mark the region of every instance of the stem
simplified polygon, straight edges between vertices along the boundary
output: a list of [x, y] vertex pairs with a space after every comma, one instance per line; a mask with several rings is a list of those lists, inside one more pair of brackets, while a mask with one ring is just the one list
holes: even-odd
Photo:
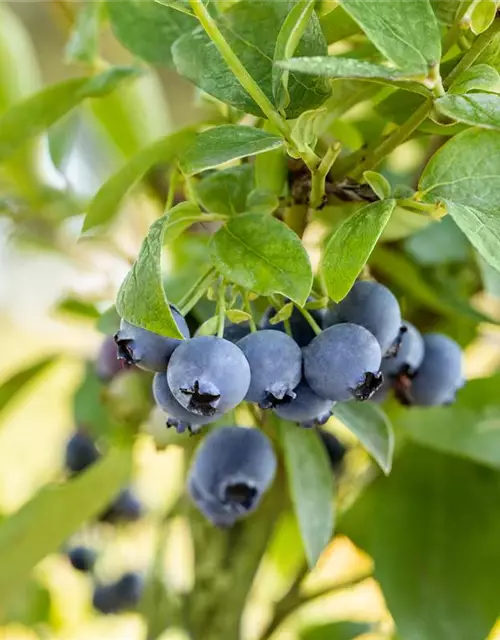
[[167, 198], [165, 206], [165, 210], [167, 211], [171, 209], [175, 200], [175, 194], [178, 182], [179, 174], [176, 168], [172, 168], [169, 178], [169, 184]]
[[338, 142], [337, 144], [328, 149], [316, 170], [311, 171], [311, 183], [310, 206], [314, 209], [318, 208], [323, 202], [325, 194], [325, 188], [326, 178], [333, 164], [340, 153], [341, 146]]
[[241, 291], [245, 310], [248, 313], [249, 317], [248, 323], [249, 322], [250, 329], [252, 333], [257, 331], [257, 327], [255, 321], [253, 317], [251, 306], [249, 299], [248, 292], [245, 290]]
[[179, 302], [178, 305], [181, 315], [186, 315], [197, 303], [205, 294], [215, 277], [216, 273], [215, 267], [210, 267], [197, 281], [189, 291], [184, 296]]
[[226, 288], [225, 287], [224, 281], [222, 281], [219, 288], [218, 295], [217, 312], [218, 318], [217, 333], [217, 337], [222, 338], [224, 334], [225, 318], [226, 307], [225, 292]]
[[400, 206], [430, 215], [433, 213], [437, 206], [434, 204], [425, 203], [410, 199], [401, 199], [396, 202]]
[[318, 335], [323, 331], [314, 319], [308, 310], [304, 308], [299, 305], [295, 304], [295, 306], [300, 312], [304, 317], [309, 324], [316, 335]]

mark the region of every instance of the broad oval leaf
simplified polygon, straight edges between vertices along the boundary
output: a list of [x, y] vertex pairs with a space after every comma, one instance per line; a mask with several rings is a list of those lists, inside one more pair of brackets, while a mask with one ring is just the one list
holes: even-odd
[[363, 32], [358, 24], [345, 10], [342, 6], [338, 5], [333, 9], [320, 17], [320, 23], [325, 37], [328, 44], [332, 44]]
[[378, 0], [374, 2], [370, 0], [341, 0], [341, 5], [361, 27], [374, 45], [390, 60], [403, 69], [410, 69], [415, 73], [427, 74], [429, 69], [439, 63], [441, 56], [441, 40], [439, 27], [429, 0]]
[[320, 555], [332, 537], [334, 524], [334, 483], [333, 476], [326, 452], [315, 430], [305, 429], [283, 421], [280, 424], [280, 431], [284, 452], [289, 488], [304, 545], [307, 559], [310, 567], [314, 567]]
[[292, 58], [288, 60], [277, 61], [275, 64], [279, 67], [304, 74], [334, 78], [361, 78], [397, 80], [402, 80], [406, 78], [411, 79], [415, 74], [411, 72], [406, 73], [402, 70], [395, 69], [387, 66], [353, 58], [347, 58], [339, 56], [311, 56], [313, 57]]
[[363, 173], [363, 179], [372, 189], [376, 194], [380, 200], [390, 199], [392, 189], [390, 184], [385, 176], [377, 172], [368, 170]]
[[487, 129], [491, 129], [500, 130], [500, 95], [485, 93], [475, 93], [467, 95], [446, 95], [436, 100], [435, 105], [440, 113], [457, 121]]
[[456, 640], [482, 640], [488, 636], [498, 616], [498, 593], [492, 587], [500, 570], [500, 515], [491, 505], [500, 502], [500, 476], [497, 472], [464, 460], [407, 443], [396, 460], [390, 477], [375, 480], [340, 521], [340, 529], [373, 558], [377, 578], [401, 638], [412, 640], [452, 638]]
[[170, 7], [162, 5], [151, 0], [143, 0], [139, 2], [132, 0], [107, 0], [107, 7], [112, 29], [118, 40], [135, 55], [153, 64], [172, 65], [172, 45], [179, 37], [193, 29], [197, 23], [195, 18]]
[[82, 230], [86, 231], [96, 226], [104, 225], [110, 222], [118, 212], [121, 202], [132, 187], [137, 184], [147, 171], [155, 164], [159, 162], [170, 162], [186, 147], [194, 140], [194, 133], [187, 129], [165, 137], [143, 149], [132, 158], [106, 182], [101, 187], [89, 205]]
[[249, 164], [242, 165], [215, 172], [203, 178], [195, 187], [196, 196], [201, 205], [208, 211], [231, 215], [245, 212], [247, 208], [247, 198], [254, 188], [254, 173], [253, 166]]
[[324, 254], [321, 267], [324, 279], [329, 296], [336, 302], [344, 298], [347, 294], [367, 261], [391, 216], [395, 206], [395, 199], [374, 202], [362, 208], [345, 220], [329, 241]]
[[[172, 210], [152, 224], [142, 246], [138, 257], [121, 286], [116, 301], [116, 308], [120, 317], [135, 325], [165, 336], [184, 339], [174, 320], [168, 302], [163, 285], [161, 262], [165, 234], [168, 230], [169, 224], [173, 226], [175, 236], [182, 229], [182, 225], [177, 219], [171, 220], [171, 214], [176, 212]], [[186, 212], [182, 209], [182, 216]]]
[[[295, 4], [293, 0], [241, 0], [221, 15], [218, 26], [234, 52], [250, 74], [270, 100], [274, 103], [272, 81], [274, 49], [278, 34], [288, 14]], [[177, 39], [172, 49], [174, 62], [178, 72], [209, 94], [246, 112], [262, 116], [261, 110], [246, 92], [229, 69], [213, 43], [203, 30], [197, 29]], [[291, 73], [288, 85], [290, 103], [286, 111], [287, 118], [294, 118], [304, 111], [318, 107], [329, 96], [330, 88], [325, 79], [298, 79]], [[297, 55], [327, 55], [327, 45], [321, 30], [317, 16], [313, 13], [296, 51]]]
[[45, 357], [38, 361], [17, 372], [0, 384], [0, 416], [12, 401], [16, 400], [19, 395], [40, 375], [55, 362], [54, 357]]
[[500, 91], [500, 75], [496, 69], [487, 64], [482, 63], [473, 66], [458, 76], [458, 78], [453, 82], [448, 91], [448, 94], [464, 94], [473, 91], [481, 91], [496, 92]]
[[474, 8], [471, 18], [471, 23], [470, 27], [473, 33], [477, 35], [482, 33], [487, 30], [494, 20], [497, 10], [497, 0], [479, 0], [479, 1]]
[[264, 296], [279, 293], [302, 305], [306, 302], [312, 286], [312, 272], [309, 258], [298, 236], [283, 223], [268, 215], [250, 213], [234, 217], [212, 237], [211, 248], [214, 265], [225, 278], [247, 289]]
[[132, 464], [131, 447], [113, 449], [90, 469], [74, 479], [63, 484], [46, 486], [33, 498], [17, 512], [2, 522], [0, 526], [0, 560], [2, 567], [0, 574], [0, 600], [4, 605], [28, 579], [33, 568], [47, 555], [58, 550], [63, 543], [87, 521], [99, 515], [109, 504], [130, 479]]
[[119, 82], [137, 76], [140, 70], [132, 67], [112, 67], [97, 75], [67, 80], [49, 87], [13, 105], [0, 118], [0, 162], [4, 161], [10, 157], [28, 140], [44, 132], [53, 124], [85, 99], [91, 97], [98, 97], [114, 90]]
[[372, 403], [361, 403], [337, 403], [333, 409], [333, 415], [337, 418], [351, 431], [355, 434], [366, 449], [373, 457], [384, 473], [387, 475], [391, 472], [394, 449], [394, 434], [391, 423], [384, 412], [376, 405]]
[[180, 161], [181, 170], [188, 175], [197, 173], [231, 161], [265, 152], [282, 146], [284, 141], [281, 137], [252, 127], [236, 125], [222, 125], [198, 134], [192, 144], [181, 154]]

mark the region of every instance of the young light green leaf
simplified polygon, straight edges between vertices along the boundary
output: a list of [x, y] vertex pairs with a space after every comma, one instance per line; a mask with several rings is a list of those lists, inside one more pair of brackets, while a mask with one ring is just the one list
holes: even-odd
[[208, 130], [197, 135], [193, 143], [181, 154], [180, 165], [183, 172], [190, 175], [212, 168], [230, 161], [250, 156], [281, 147], [284, 140], [279, 136], [251, 127], [236, 125], [222, 125]]
[[500, 269], [500, 215], [498, 211], [485, 211], [468, 206], [449, 201], [445, 201], [447, 212], [453, 219], [472, 244], [489, 264], [497, 269]]
[[298, 236], [283, 223], [267, 215], [250, 213], [234, 217], [212, 237], [211, 248], [213, 262], [218, 271], [228, 280], [258, 294], [266, 296], [276, 293], [280, 293], [301, 305], [305, 303], [310, 292], [312, 284], [312, 272], [309, 258]]
[[342, 6], [338, 5], [332, 10], [320, 17], [320, 23], [325, 37], [328, 44], [332, 44], [363, 32], [356, 21], [352, 19]]
[[446, 95], [436, 100], [435, 105], [437, 109], [440, 113], [457, 121], [487, 129], [493, 129], [500, 130], [500, 95], [485, 93], [475, 93], [467, 95]]
[[[165, 234], [171, 224], [169, 212], [151, 225], [147, 236], [143, 242], [138, 258], [126, 277], [119, 290], [116, 302], [116, 308], [120, 317], [135, 325], [165, 336], [182, 339], [183, 337], [175, 322], [164, 290], [161, 265], [162, 250], [164, 243]], [[180, 225], [173, 221], [174, 235], [179, 229]]]
[[160, 4], [151, 0], [142, 0], [138, 2], [131, 0], [107, 0], [107, 7], [112, 29], [117, 39], [135, 55], [153, 64], [172, 65], [172, 45], [179, 37], [195, 28], [197, 23], [196, 19], [171, 7]]
[[0, 414], [2, 414], [10, 403], [18, 398], [18, 397], [35, 379], [49, 368], [55, 361], [54, 357], [46, 357], [31, 365], [17, 372], [9, 378], [0, 384]]
[[207, 211], [230, 215], [246, 212], [247, 208], [247, 197], [253, 189], [254, 181], [254, 173], [252, 164], [244, 164], [215, 172], [205, 177], [195, 185], [195, 192], [199, 202]]
[[217, 331], [219, 320], [218, 316], [212, 316], [200, 325], [196, 332], [196, 336], [201, 336], [214, 335]]
[[257, 213], [270, 214], [278, 208], [280, 203], [278, 197], [273, 192], [263, 189], [253, 189], [248, 195], [246, 206], [247, 211]]
[[346, 296], [371, 254], [395, 207], [395, 200], [379, 201], [365, 206], [345, 220], [329, 241], [323, 257], [321, 269], [329, 296], [336, 302], [340, 301]]
[[341, 5], [361, 27], [374, 45], [390, 60], [403, 69], [411, 69], [413, 73], [427, 74], [430, 68], [438, 64], [441, 58], [441, 40], [439, 27], [429, 0], [380, 0], [376, 2], [369, 0], [341, 0]]
[[369, 633], [371, 629], [371, 625], [364, 623], [357, 622], [341, 621], [312, 626], [300, 630], [299, 636], [299, 640], [353, 640], [362, 635]]
[[57, 551], [68, 538], [79, 530], [83, 523], [99, 515], [109, 504], [130, 479], [132, 463], [131, 447], [114, 449], [90, 469], [76, 478], [63, 484], [50, 485], [44, 488], [19, 510], [0, 524], [0, 560], [2, 567], [0, 574], [0, 601], [4, 605], [28, 579], [35, 566], [49, 553]]
[[164, 232], [164, 244], [170, 244], [184, 232], [184, 231], [197, 222], [209, 221], [211, 222], [217, 219], [225, 219], [226, 216], [214, 214], [203, 214], [197, 205], [191, 202], [187, 201], [180, 203], [170, 210], [165, 214], [166, 222]]
[[[293, 6], [284, 21], [277, 37], [274, 54], [274, 61], [287, 60], [293, 56], [310, 20], [315, 8], [315, 0], [302, 0]], [[288, 92], [289, 71], [285, 67], [273, 66], [272, 79], [272, 85], [274, 100], [278, 110], [285, 112], [290, 102], [290, 96]]]
[[369, 185], [379, 198], [381, 200], [389, 199], [391, 195], [391, 186], [387, 179], [381, 174], [377, 172], [373, 171], [365, 171], [363, 174], [363, 178], [365, 182]]
[[484, 91], [496, 93], [500, 91], [500, 75], [496, 69], [489, 65], [483, 63], [472, 66], [457, 77], [448, 90], [448, 94], [465, 94], [471, 91]]
[[487, 30], [495, 18], [497, 7], [497, 0], [478, 0], [480, 1], [476, 4], [472, 13], [470, 27], [473, 33], [477, 35], [482, 33]]
[[65, 49], [65, 57], [67, 62], [79, 62], [88, 64], [92, 64], [96, 61], [99, 52], [98, 47], [99, 31], [103, 14], [103, 10], [104, 6], [101, 0], [94, 0], [90, 2], [85, 2], [79, 9], [74, 27]]
[[244, 311], [237, 309], [231, 309], [226, 311], [226, 315], [229, 320], [233, 323], [237, 324], [242, 323], [247, 321], [251, 318], [250, 314]]
[[325, 449], [321, 442], [317, 433], [313, 430], [303, 429], [293, 424], [280, 421], [280, 434], [283, 445], [289, 488], [303, 541], [309, 566], [314, 567], [321, 553], [332, 537], [334, 524], [334, 493], [333, 476]]
[[89, 205], [83, 227], [84, 232], [98, 225], [104, 225], [112, 221], [116, 214], [122, 201], [131, 188], [138, 183], [148, 170], [155, 164], [159, 162], [171, 162], [185, 148], [194, 140], [194, 133], [186, 129], [160, 139], [142, 150], [132, 158], [101, 187]]
[[394, 448], [394, 434], [391, 423], [384, 412], [376, 405], [372, 403], [337, 403], [333, 409], [333, 415], [337, 418], [351, 431], [357, 436], [362, 444], [373, 457], [384, 473], [388, 475], [391, 471]]
[[48, 144], [50, 157], [55, 167], [60, 170], [64, 170], [66, 164], [72, 151], [81, 122], [80, 114], [78, 108], [70, 112], [49, 128], [48, 135]]
[[498, 615], [498, 596], [490, 588], [500, 569], [500, 550], [497, 543], [500, 532], [500, 515], [491, 506], [500, 500], [499, 473], [468, 461], [407, 443], [398, 457], [390, 477], [375, 480], [346, 514], [340, 525], [343, 532], [374, 560], [375, 577], [379, 582], [386, 602], [401, 637], [407, 640], [435, 639], [478, 640], [488, 637]]
[[314, 56], [312, 57], [292, 58], [288, 60], [277, 61], [275, 65], [281, 68], [308, 75], [328, 77], [329, 78], [359, 78], [399, 80], [412, 79], [416, 74], [410, 71], [407, 72], [382, 65], [373, 63], [367, 61], [337, 56]]
[[86, 98], [104, 95], [114, 90], [119, 82], [136, 76], [141, 71], [132, 67], [113, 67], [95, 76], [76, 78], [53, 85], [15, 104], [0, 117], [0, 162], [4, 161], [10, 157], [28, 140], [42, 133]]
[[278, 324], [290, 318], [294, 309], [294, 303], [286, 303], [276, 314], [269, 319], [269, 323], [272, 325]]
[[[226, 40], [247, 70], [270, 100], [274, 103], [272, 83], [273, 56], [278, 34], [287, 16], [296, 4], [295, 0], [241, 0], [219, 15], [218, 26]], [[261, 110], [245, 91], [226, 64], [213, 43], [203, 30], [197, 29], [179, 38], [172, 47], [174, 63], [179, 73], [187, 78], [207, 93], [247, 113], [262, 116]], [[290, 103], [286, 111], [287, 118], [297, 118], [303, 111], [320, 106], [330, 93], [330, 87], [323, 78], [298, 78], [291, 74], [288, 85]], [[317, 16], [313, 13], [297, 49], [297, 56], [326, 55], [327, 45], [321, 30]]]

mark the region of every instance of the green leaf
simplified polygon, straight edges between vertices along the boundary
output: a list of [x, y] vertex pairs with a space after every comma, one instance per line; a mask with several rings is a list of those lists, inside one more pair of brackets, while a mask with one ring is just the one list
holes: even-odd
[[194, 15], [190, 6], [183, 1], [185, 0], [156, 0], [154, 1], [160, 4], [172, 8], [182, 13], [184, 13], [190, 16]]
[[283, 421], [280, 424], [280, 432], [283, 445], [289, 488], [303, 541], [307, 559], [310, 567], [314, 567], [321, 553], [333, 535], [334, 517], [334, 485], [333, 476], [325, 449], [316, 431], [301, 428]]
[[363, 174], [363, 180], [369, 185], [379, 198], [381, 200], [389, 199], [392, 191], [391, 186], [387, 179], [381, 174], [374, 171], [365, 171]]
[[439, 28], [429, 0], [380, 0], [376, 2], [369, 0], [341, 0], [341, 5], [362, 28], [373, 44], [390, 60], [403, 69], [410, 69], [415, 73], [427, 74], [429, 69], [439, 63], [441, 56], [441, 41]]
[[351, 431], [357, 436], [363, 445], [372, 456], [387, 476], [391, 471], [394, 448], [394, 435], [391, 423], [383, 411], [376, 405], [372, 403], [337, 403], [333, 409], [333, 415], [337, 418]]
[[89, 97], [105, 95], [115, 89], [119, 82], [137, 76], [139, 70], [132, 67], [113, 67], [95, 76], [71, 79], [51, 86], [15, 104], [0, 117], [0, 162], [4, 161], [10, 157], [29, 139], [41, 134], [73, 108]]
[[470, 255], [470, 247], [464, 235], [450, 216], [446, 216], [439, 221], [430, 223], [427, 227], [407, 238], [404, 244], [405, 251], [420, 264], [424, 266], [446, 264], [466, 261]]
[[249, 313], [238, 309], [231, 309], [226, 311], [226, 316], [231, 322], [236, 324], [241, 323], [248, 321], [251, 317]]
[[350, 37], [357, 34], [361, 33], [361, 29], [358, 25], [345, 10], [342, 6], [339, 5], [329, 12], [320, 18], [320, 23], [325, 37], [328, 44], [332, 44]]
[[[287, 60], [292, 57], [300, 41], [314, 12], [315, 6], [315, 0], [304, 0], [295, 4], [286, 17], [282, 25], [277, 38], [274, 53], [274, 61]], [[278, 65], [273, 67], [272, 78], [272, 85], [274, 101], [280, 111], [284, 112], [290, 103], [290, 97], [288, 90], [289, 73], [287, 69]]]
[[170, 7], [159, 4], [151, 0], [143, 0], [139, 2], [132, 0], [107, 0], [107, 7], [112, 29], [117, 39], [135, 55], [153, 64], [172, 65], [172, 46], [179, 37], [188, 32], [196, 26], [197, 22], [195, 18]]
[[432, 6], [438, 20], [442, 23], [449, 26], [454, 25], [457, 20], [464, 12], [468, 4], [469, 0], [431, 0]]
[[498, 473], [470, 462], [407, 444], [397, 459], [390, 477], [375, 480], [347, 513], [341, 524], [341, 530], [374, 559], [375, 575], [381, 586], [384, 598], [401, 636], [405, 640], [439, 639], [450, 638], [454, 640], [485, 640], [498, 616], [498, 592], [492, 587], [500, 570], [500, 550], [498, 544], [500, 533], [500, 515], [492, 506], [500, 501], [500, 479]]
[[[204, 215], [197, 205], [191, 202], [187, 201], [180, 203], [168, 211], [164, 217], [166, 221], [164, 229], [164, 244], [169, 244], [177, 238], [187, 229], [197, 222], [201, 221], [208, 216]], [[213, 221], [213, 216], [210, 216], [210, 220]]]
[[299, 634], [299, 640], [353, 640], [361, 635], [369, 633], [371, 629], [371, 625], [365, 623], [355, 622], [334, 622], [306, 628], [301, 630]]
[[288, 173], [287, 160], [287, 156], [283, 148], [278, 148], [273, 150], [262, 153], [255, 157], [254, 164], [254, 168], [255, 184], [256, 188], [271, 192], [278, 197], [282, 196], [287, 186]]
[[49, 128], [48, 139], [49, 153], [52, 161], [55, 167], [60, 170], [64, 170], [69, 157], [73, 149], [75, 141], [81, 122], [80, 114], [78, 109], [70, 112]]
[[28, 579], [33, 568], [48, 554], [58, 549], [63, 542], [80, 528], [83, 523], [99, 515], [127, 483], [131, 473], [131, 448], [115, 448], [90, 469], [76, 478], [63, 484], [47, 486], [17, 512], [0, 524], [0, 561], [2, 568], [0, 575], [0, 600], [4, 605]]
[[464, 205], [459, 204], [449, 201], [445, 201], [448, 213], [467, 237], [471, 243], [491, 266], [500, 270], [500, 216], [498, 211], [493, 212], [485, 211]]
[[245, 212], [247, 209], [246, 204], [248, 195], [252, 191], [254, 183], [254, 173], [252, 165], [248, 164], [242, 165], [215, 172], [203, 178], [195, 187], [195, 192], [199, 202], [207, 211], [230, 215]]
[[236, 125], [220, 125], [197, 135], [194, 141], [182, 154], [180, 158], [180, 165], [183, 172], [189, 175], [203, 171], [231, 161], [265, 152], [283, 146], [283, 138], [252, 127]]
[[467, 95], [446, 95], [436, 100], [435, 103], [437, 109], [440, 113], [457, 121], [487, 129], [491, 129], [500, 130], [500, 96], [486, 93], [476, 93]]
[[[218, 25], [226, 40], [247, 70], [270, 100], [274, 103], [272, 83], [274, 50], [278, 35], [287, 16], [296, 4], [291, 0], [241, 0], [219, 16]], [[260, 109], [242, 87], [230, 70], [206, 33], [200, 28], [177, 39], [172, 49], [174, 62], [179, 73], [187, 78], [207, 93], [246, 112], [262, 116]], [[298, 78], [291, 73], [288, 85], [290, 103], [286, 110], [287, 118], [294, 118], [304, 111], [319, 106], [330, 93], [330, 87], [324, 79], [310, 78]], [[321, 30], [317, 16], [313, 13], [296, 52], [300, 56], [327, 55], [327, 45]]]
[[264, 296], [279, 293], [302, 305], [306, 302], [312, 286], [312, 272], [309, 258], [298, 236], [283, 223], [268, 215], [248, 213], [233, 218], [212, 237], [211, 248], [214, 265], [225, 278], [247, 289]]
[[336, 56], [315, 56], [311, 57], [295, 58], [275, 62], [276, 66], [303, 74], [333, 78], [357, 78], [380, 79], [411, 79], [416, 73], [396, 69], [362, 60], [351, 58]]
[[66, 313], [81, 318], [94, 320], [100, 317], [100, 313], [94, 304], [87, 302], [75, 297], [68, 297], [59, 301], [55, 308], [56, 312]]
[[460, 74], [457, 79], [453, 82], [448, 91], [448, 94], [465, 94], [471, 91], [483, 91], [496, 92], [500, 91], [500, 75], [496, 69], [487, 64], [477, 64]]
[[[165, 236], [170, 225], [174, 228], [174, 235], [182, 227], [182, 223], [170, 221], [170, 212], [151, 224], [148, 234], [144, 240], [138, 257], [121, 286], [117, 296], [116, 309], [120, 317], [135, 325], [165, 336], [184, 339], [175, 322], [164, 290], [161, 265], [162, 250]], [[185, 212], [184, 206], [182, 216]]]
[[103, 14], [103, 4], [101, 0], [92, 0], [94, 1], [85, 2], [78, 11], [76, 21], [69, 40], [65, 49], [65, 58], [68, 63], [77, 62], [92, 64], [97, 60], [99, 52], [99, 32]]
[[14, 374], [0, 385], [0, 414], [3, 413], [11, 402], [17, 399], [20, 394], [26, 390], [36, 378], [44, 372], [56, 361], [53, 356], [43, 358], [35, 363], [30, 365]]
[[154, 165], [161, 162], [171, 162], [194, 140], [194, 133], [188, 129], [184, 129], [161, 139], [145, 148], [128, 161], [124, 166], [103, 184], [89, 205], [82, 230], [86, 231], [96, 226], [107, 224], [112, 221], [116, 214], [122, 201], [131, 188], [138, 183], [148, 170]]
[[459, 391], [456, 402], [450, 407], [416, 408], [405, 412], [399, 416], [398, 424], [410, 438], [422, 445], [447, 453], [470, 459], [485, 465], [500, 469], [500, 401], [498, 395], [500, 375], [489, 378], [470, 380], [465, 387]]
[[253, 189], [248, 195], [246, 203], [246, 207], [249, 212], [267, 214], [271, 214], [279, 207], [280, 203], [279, 199], [275, 194], [270, 191], [262, 189]]
[[38, 581], [31, 578], [9, 603], [5, 611], [0, 611], [0, 619], [5, 623], [10, 623], [15, 622], [28, 627], [45, 623], [49, 623], [51, 610], [51, 596], [49, 590]]
[[73, 396], [73, 410], [74, 424], [84, 427], [92, 437], [96, 439], [111, 431], [111, 423], [107, 408], [104, 404], [103, 400], [104, 396], [104, 384], [98, 377], [96, 371], [96, 366], [94, 362], [86, 362], [85, 371], [81, 381]]
[[269, 323], [274, 326], [274, 325], [278, 324], [287, 320], [291, 317], [294, 307], [293, 303], [286, 303], [276, 314], [269, 319]]
[[362, 208], [345, 220], [329, 241], [324, 254], [321, 268], [329, 296], [337, 302], [346, 296], [371, 254], [377, 242], [395, 207], [395, 200], [385, 200], [370, 204]]
[[218, 316], [212, 316], [207, 320], [200, 325], [196, 332], [196, 336], [200, 336], [213, 335], [217, 332], [219, 321]]
[[477, 35], [482, 33], [487, 30], [489, 26], [493, 23], [497, 10], [497, 0], [479, 0], [479, 1], [474, 8], [471, 18], [471, 22], [470, 27], [473, 33]]
[[116, 308], [113, 304], [110, 308], [103, 312], [97, 322], [96, 326], [97, 330], [106, 335], [112, 335], [118, 331], [120, 323], [120, 318], [116, 310]]

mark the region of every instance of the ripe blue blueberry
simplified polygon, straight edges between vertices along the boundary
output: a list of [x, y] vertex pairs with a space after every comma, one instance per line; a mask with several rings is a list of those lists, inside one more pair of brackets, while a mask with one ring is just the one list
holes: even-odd
[[402, 328], [401, 338], [398, 351], [396, 355], [385, 358], [382, 363], [382, 371], [385, 377], [395, 377], [404, 374], [411, 376], [415, 374], [422, 362], [424, 357], [424, 341], [419, 331], [410, 322], [404, 322]]
[[84, 546], [77, 546], [70, 549], [67, 553], [68, 558], [73, 568], [81, 572], [89, 572], [93, 569], [97, 556], [95, 550]]
[[178, 433], [182, 433], [187, 430], [192, 433], [197, 433], [203, 425], [213, 421], [213, 417], [204, 417], [193, 413], [181, 405], [175, 398], [172, 393], [168, 384], [166, 372], [156, 373], [153, 380], [153, 395], [158, 406], [168, 415], [167, 424], [168, 427], [175, 427]]
[[237, 427], [222, 427], [214, 430], [202, 441], [189, 472], [188, 481], [188, 490], [193, 500], [204, 514], [215, 524], [221, 526], [230, 526], [232, 522], [246, 515], [255, 509], [274, 478], [277, 464], [275, 455], [269, 440], [260, 430]]
[[200, 416], [209, 417], [227, 412], [236, 406], [245, 398], [250, 382], [250, 368], [248, 362], [240, 349], [235, 345], [227, 340], [213, 336], [200, 336], [184, 342], [177, 348], [171, 358], [167, 372], [167, 381], [174, 397], [185, 409]]
[[[166, 337], [136, 326], [122, 319], [119, 331], [115, 334], [114, 339], [118, 349], [118, 357], [130, 365], [134, 364], [143, 369], [158, 372], [166, 370], [170, 358], [174, 350], [184, 341], [173, 338]], [[189, 329], [184, 318], [173, 305], [170, 305], [174, 319], [181, 333], [186, 339], [190, 337]]]
[[261, 330], [247, 336], [238, 342], [238, 346], [242, 351], [250, 365], [251, 377], [250, 385], [245, 400], [258, 403], [260, 409], [273, 408], [281, 404], [289, 402], [295, 398], [294, 390], [299, 384], [302, 374], [302, 354], [300, 348], [294, 340], [286, 334], [273, 330]]
[[123, 489], [118, 496], [103, 514], [98, 518], [102, 521], [114, 524], [120, 522], [134, 522], [140, 519], [144, 512], [143, 506], [139, 499], [130, 488]]
[[144, 585], [141, 576], [135, 573], [128, 572], [115, 582], [104, 585], [96, 585], [93, 595], [93, 605], [96, 610], [106, 615], [117, 613], [134, 608], [139, 603], [143, 590]]
[[303, 380], [295, 390], [296, 397], [291, 402], [277, 406], [274, 410], [277, 415], [283, 419], [299, 423], [305, 427], [311, 427], [316, 424], [323, 424], [329, 419], [334, 402], [323, 398], [314, 393], [305, 380]]
[[238, 323], [234, 323], [226, 322], [224, 329], [223, 337], [227, 340], [233, 343], [236, 343], [250, 333], [250, 326], [248, 322]]
[[406, 398], [401, 398], [402, 392], [398, 392], [398, 397], [404, 401], [406, 399], [411, 404], [426, 406], [446, 405], [454, 401], [457, 390], [464, 385], [464, 379], [462, 371], [462, 352], [460, 347], [455, 341], [441, 334], [426, 334], [424, 338], [424, 357], [421, 365], [411, 382]]
[[85, 432], [79, 430], [71, 437], [66, 446], [65, 459], [65, 465], [69, 472], [77, 474], [83, 471], [98, 460], [100, 454], [93, 441]]
[[[289, 319], [291, 332], [292, 337], [301, 348], [306, 346], [315, 338], [315, 333], [308, 322], [295, 306]], [[274, 325], [269, 322], [276, 314], [276, 309], [269, 307], [265, 312], [260, 323], [262, 328], [276, 330], [282, 332], [286, 332], [285, 326], [284, 322], [280, 322]], [[321, 326], [323, 321], [323, 312], [320, 310], [311, 310], [310, 312], [315, 321]]]
[[318, 432], [326, 450], [333, 471], [337, 471], [341, 466], [347, 451], [346, 447], [341, 443], [335, 435], [323, 429], [318, 429]]
[[369, 331], [363, 327], [349, 323], [332, 325], [315, 338], [308, 347], [304, 348], [304, 375], [307, 382], [314, 392], [322, 397], [335, 401], [346, 401], [354, 398], [358, 400], [367, 400], [381, 386], [383, 377], [380, 372], [381, 358], [381, 351], [379, 343]]
[[325, 327], [341, 323], [350, 323], [360, 325], [372, 333], [379, 342], [383, 354], [389, 351], [398, 339], [402, 322], [400, 308], [396, 298], [389, 289], [379, 283], [368, 281], [357, 281], [346, 297], [339, 303], [329, 309], [325, 318]]

